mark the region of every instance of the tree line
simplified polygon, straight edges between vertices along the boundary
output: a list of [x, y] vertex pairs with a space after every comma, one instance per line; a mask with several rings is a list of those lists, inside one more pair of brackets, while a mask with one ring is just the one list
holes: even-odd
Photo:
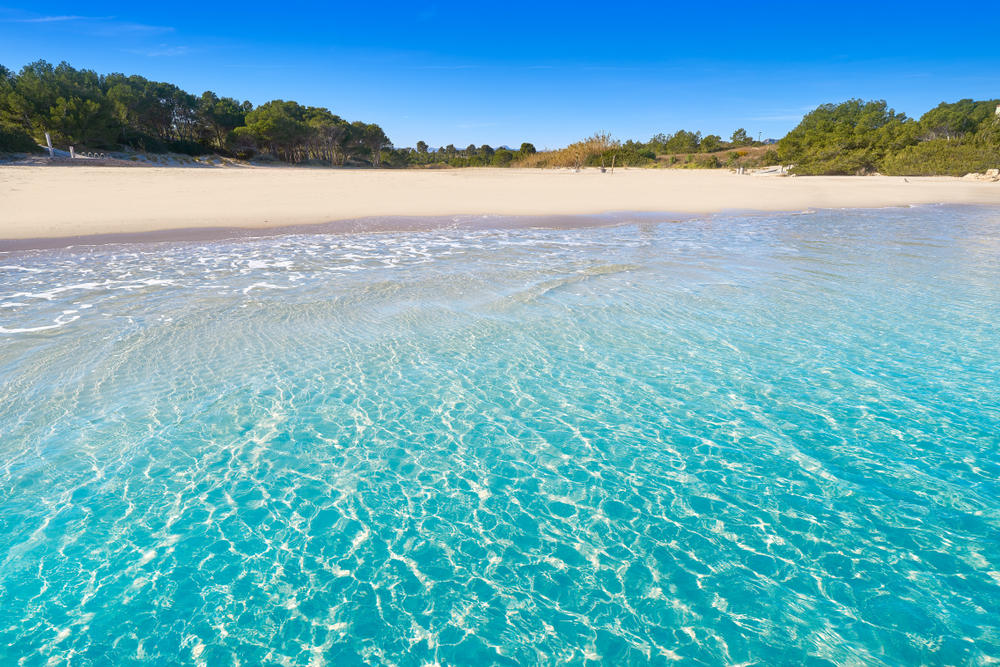
[[806, 114], [798, 125], [772, 146], [752, 139], [743, 128], [736, 130], [726, 142], [716, 135], [681, 130], [669, 135], [657, 134], [645, 142], [617, 142], [604, 132], [561, 149], [537, 154], [520, 161], [519, 166], [605, 167], [615, 164], [626, 166], [663, 166], [683, 168], [754, 167], [779, 164], [790, 166], [793, 173], [807, 175], [860, 175], [874, 173], [893, 175], [960, 175], [1000, 168], [1000, 100], [960, 100], [956, 102], [942, 102], [916, 120], [896, 111], [883, 100], [868, 101], [853, 99], [837, 104], [825, 104]]
[[401, 166], [430, 166], [475, 167], [491, 166], [498, 167], [507, 167], [535, 153], [536, 149], [532, 143], [523, 142], [517, 150], [503, 146], [495, 149], [486, 143], [480, 146], [471, 144], [464, 148], [458, 148], [452, 144], [434, 149], [423, 141], [417, 141], [415, 148], [406, 148], [396, 149], [393, 156], [394, 164]]
[[536, 151], [533, 145], [524, 142], [518, 150], [471, 145], [461, 149], [451, 145], [432, 150], [422, 141], [414, 148], [395, 148], [380, 125], [359, 121], [349, 122], [324, 107], [304, 106], [295, 101], [273, 100], [255, 107], [249, 102], [207, 91], [198, 97], [172, 84], [116, 73], [100, 75], [91, 70], [79, 70], [64, 62], [54, 65], [42, 60], [24, 66], [17, 74], [0, 64], [0, 151], [25, 152], [36, 150], [48, 132], [57, 146], [99, 149], [129, 148], [150, 153], [173, 152], [194, 155], [213, 153], [245, 159], [272, 159], [295, 164], [307, 163], [335, 165], [356, 164], [397, 167], [426, 165], [469, 166], [507, 166]]
[[325, 108], [303, 106], [294, 101], [274, 100], [256, 107], [248, 102], [206, 91], [198, 97], [172, 84], [117, 73], [100, 75], [91, 70], [77, 70], [65, 62], [55, 65], [39, 60], [23, 67], [17, 74], [0, 64], [0, 150], [30, 150], [43, 141], [45, 132], [59, 145], [106, 149], [125, 147], [147, 152], [160, 153], [169, 151], [194, 155], [216, 153], [244, 158], [267, 155], [293, 164], [311, 160], [340, 165], [353, 161], [379, 166], [383, 150], [392, 145], [379, 125], [359, 121], [349, 122]]
[[825, 104], [807, 114], [797, 126], [778, 142], [778, 154], [783, 161], [794, 165], [794, 172], [802, 174], [862, 174], [876, 172], [894, 175], [959, 175], [1000, 167], [1000, 100], [981, 100], [965, 99], [951, 103], [943, 102], [916, 120], [889, 108], [885, 100], [869, 101], [855, 99], [838, 104]]
[[554, 151], [537, 151], [531, 143], [522, 143], [518, 149], [472, 144], [462, 149], [451, 144], [433, 149], [421, 140], [414, 147], [396, 148], [378, 124], [346, 120], [323, 107], [304, 106], [295, 101], [273, 100], [258, 106], [208, 91], [196, 96], [170, 83], [116, 73], [100, 75], [91, 70], [78, 70], [64, 62], [54, 65], [42, 60], [24, 66], [17, 74], [0, 64], [0, 152], [35, 151], [48, 132], [57, 145], [104, 150], [124, 147], [151, 153], [174, 152], [195, 155], [214, 153], [245, 159], [273, 159], [296, 164], [361, 164], [390, 167], [621, 166], [659, 165], [689, 167], [751, 166], [764, 162], [790, 165], [799, 174], [860, 174], [876, 172], [904, 175], [961, 174], [1000, 167], [1000, 100], [944, 102], [915, 120], [888, 107], [886, 101], [849, 100], [839, 104], [825, 104], [812, 111], [771, 150], [759, 149], [750, 163], [745, 149], [759, 146], [742, 127], [725, 140], [719, 135], [679, 130], [671, 134], [658, 133], [646, 141], [616, 141], [604, 132]]

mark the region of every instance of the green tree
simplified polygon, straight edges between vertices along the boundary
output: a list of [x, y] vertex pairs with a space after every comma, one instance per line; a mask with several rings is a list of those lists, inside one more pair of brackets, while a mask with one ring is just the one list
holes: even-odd
[[914, 121], [888, 107], [885, 101], [864, 101], [856, 99], [837, 104], [825, 104], [806, 115], [796, 128], [778, 142], [778, 151], [783, 161], [795, 164], [794, 171], [801, 174], [847, 174], [864, 173], [877, 170], [886, 156], [916, 142], [919, 129]]
[[114, 135], [110, 128], [110, 119], [99, 101], [72, 96], [68, 98], [59, 97], [50, 109], [50, 120], [49, 125], [53, 130], [54, 140], [58, 143], [94, 146], [105, 146], [110, 144]]
[[669, 136], [663, 144], [663, 151], [669, 153], [692, 153], [698, 151], [701, 139], [701, 132], [696, 132], [692, 133], [684, 130], [680, 130]]
[[36, 61], [23, 67], [19, 73], [12, 81], [3, 101], [3, 119], [7, 122], [22, 127], [39, 140], [49, 128], [51, 110], [59, 96], [61, 91], [56, 84], [54, 66], [44, 61]]
[[14, 73], [0, 64], [0, 153], [9, 152], [34, 152], [39, 150], [37, 143], [26, 130], [21, 118], [12, 113], [8, 105], [10, 98], [13, 94], [16, 81]]
[[645, 145], [656, 154], [662, 154], [667, 152], [666, 148], [666, 144], [670, 137], [663, 133], [656, 133]]
[[252, 136], [258, 149], [268, 152], [280, 159], [292, 162], [299, 162], [303, 156], [302, 148], [310, 134], [310, 128], [304, 121], [304, 108], [294, 101], [273, 100], [258, 107], [246, 115], [246, 125], [248, 132], [240, 134]]
[[710, 134], [702, 138], [700, 145], [701, 151], [706, 153], [718, 151], [722, 148], [722, 138], [718, 135]]
[[325, 108], [308, 107], [305, 111], [305, 121], [311, 131], [309, 136], [311, 157], [324, 161], [328, 161], [333, 165], [342, 165], [346, 159], [351, 139], [351, 126], [343, 119]]
[[351, 125], [356, 131], [357, 140], [361, 146], [365, 148], [369, 154], [372, 166], [379, 167], [382, 161], [382, 151], [386, 148], [391, 148], [391, 145], [383, 130], [378, 125], [357, 122]]
[[748, 135], [744, 128], [739, 128], [733, 132], [729, 141], [735, 146], [744, 146], [752, 144], [752, 140]]
[[500, 148], [494, 152], [490, 162], [492, 166], [499, 167], [506, 167], [510, 165], [515, 158], [515, 154], [510, 149]]
[[248, 102], [240, 103], [235, 99], [226, 97], [221, 98], [211, 91], [205, 91], [197, 102], [197, 112], [200, 123], [200, 132], [202, 140], [221, 150], [225, 148], [226, 142], [229, 135], [234, 129], [243, 125], [247, 114], [252, 108]]
[[949, 139], [957, 139], [980, 130], [984, 123], [996, 119], [995, 110], [1000, 101], [996, 100], [976, 101], [969, 99], [965, 99], [952, 103], [942, 103], [922, 116], [919, 121], [920, 130], [923, 138], [932, 140], [940, 138]]

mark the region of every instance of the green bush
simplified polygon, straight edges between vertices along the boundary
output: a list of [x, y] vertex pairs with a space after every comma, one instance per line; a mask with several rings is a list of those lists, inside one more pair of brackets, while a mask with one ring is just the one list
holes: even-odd
[[507, 167], [514, 161], [515, 157], [514, 153], [512, 151], [505, 149], [497, 149], [491, 159], [490, 164], [495, 167]]
[[942, 138], [947, 139], [957, 139], [974, 133], [992, 123], [995, 124], [995, 110], [1000, 100], [987, 100], [975, 101], [971, 99], [964, 99], [953, 103], [942, 103], [922, 116], [919, 122], [924, 139], [930, 140]]
[[211, 153], [212, 151], [201, 144], [197, 142], [188, 140], [175, 140], [167, 143], [167, 147], [171, 152], [184, 154], [191, 156], [197, 156]]
[[165, 153], [168, 151], [167, 144], [158, 138], [148, 134], [142, 133], [134, 132], [128, 134], [122, 142], [123, 145], [148, 153]]
[[961, 176], [971, 172], [982, 172], [994, 168], [1000, 168], [1000, 146], [980, 145], [950, 141], [946, 139], [935, 139], [905, 148], [901, 151], [886, 158], [883, 163], [882, 172], [887, 174], [906, 176], [939, 175]]
[[862, 175], [877, 171], [877, 165], [883, 156], [868, 149], [829, 149], [815, 152], [807, 159], [795, 164], [793, 172], [800, 175]]
[[22, 153], [41, 152], [41, 148], [27, 132], [21, 128], [10, 125], [0, 125], [0, 152]]
[[884, 157], [916, 142], [919, 128], [916, 122], [888, 107], [884, 101], [864, 101], [855, 99], [837, 105], [825, 104], [806, 115], [796, 128], [779, 141], [778, 149], [785, 159], [795, 164], [794, 172], [798, 174], [818, 175], [829, 174], [861, 174], [875, 171]]

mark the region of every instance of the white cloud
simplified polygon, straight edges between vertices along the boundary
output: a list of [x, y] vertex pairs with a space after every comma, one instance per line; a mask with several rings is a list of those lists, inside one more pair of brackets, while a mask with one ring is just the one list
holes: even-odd
[[58, 15], [54, 16], [46, 16], [24, 19], [10, 19], [9, 22], [24, 23], [46, 23], [55, 22], [78, 21], [88, 21], [95, 20], [100, 21], [113, 19], [115, 17], [93, 17], [74, 15]]

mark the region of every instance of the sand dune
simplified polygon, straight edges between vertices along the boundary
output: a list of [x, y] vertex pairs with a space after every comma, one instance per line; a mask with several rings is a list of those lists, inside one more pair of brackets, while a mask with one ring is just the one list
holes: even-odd
[[[476, 169], [453, 170], [347, 170], [271, 168], [222, 169], [129, 169], [78, 167], [0, 166], [0, 239], [29, 239], [203, 228], [267, 228], [388, 216], [427, 216], [481, 214], [540, 216], [628, 211], [703, 213], [732, 209], [785, 210], [826, 207], [872, 207], [928, 203], [1000, 204], [1000, 184], [962, 181], [952, 178], [832, 177], [791, 178], [737, 175], [721, 170], [619, 170], [612, 175], [593, 170], [576, 173], [566, 170]], [[369, 220], [354, 226], [378, 228], [379, 221]]]

